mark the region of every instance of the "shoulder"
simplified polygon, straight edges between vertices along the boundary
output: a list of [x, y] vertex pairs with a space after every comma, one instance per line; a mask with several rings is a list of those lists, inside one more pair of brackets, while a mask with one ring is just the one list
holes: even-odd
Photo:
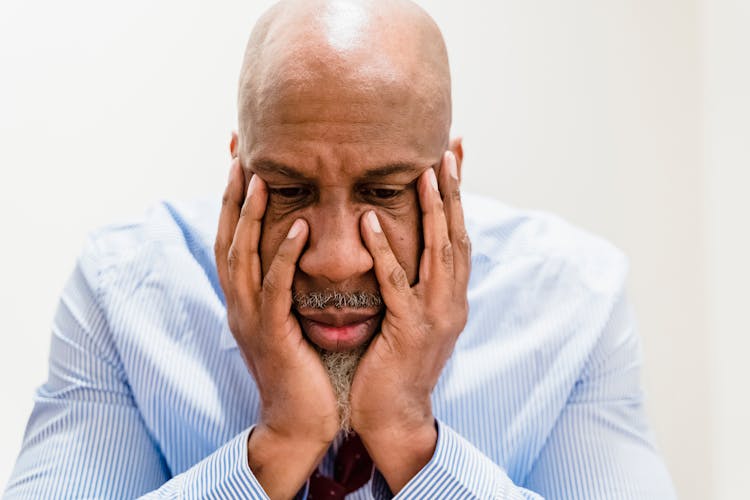
[[468, 292], [470, 312], [469, 327], [474, 334], [463, 341], [470, 345], [476, 342], [502, 339], [514, 346], [525, 346], [546, 363], [562, 356], [573, 371], [578, 370], [608, 327], [618, 307], [625, 300], [628, 263], [623, 253], [612, 244], [550, 213], [517, 209], [487, 198], [469, 195], [464, 197], [466, 225], [472, 242], [472, 269]]
[[464, 201], [466, 224], [472, 243], [472, 267], [482, 272], [473, 276], [478, 282], [495, 274], [506, 274], [515, 269], [517, 280], [535, 278], [531, 283], [544, 284], [546, 288], [563, 288], [570, 291], [575, 290], [607, 295], [621, 293], [628, 272], [628, 262], [623, 252], [604, 239], [574, 225], [552, 213], [514, 208], [487, 197], [466, 194]]
[[[546, 399], [540, 402], [554, 413], [564, 406], [575, 383], [585, 374], [586, 366], [610, 366], [613, 345], [635, 345], [635, 335], [626, 303], [627, 260], [621, 251], [605, 240], [571, 224], [558, 216], [543, 212], [516, 209], [486, 198], [465, 195], [464, 200], [466, 224], [472, 243], [472, 269], [468, 292], [470, 314], [466, 328], [456, 348], [470, 358], [473, 366], [486, 366], [489, 372], [523, 384], [531, 395], [534, 386], [547, 387], [540, 392]], [[637, 363], [637, 349], [626, 353], [633, 365]]]
[[176, 264], [183, 259], [192, 260], [202, 267], [206, 266], [210, 269], [213, 265], [213, 241], [217, 221], [219, 204], [216, 200], [198, 199], [185, 202], [166, 200], [156, 203], [140, 214], [101, 227], [89, 233], [79, 259], [79, 264], [89, 282], [100, 292], [114, 285], [122, 285], [125, 278], [132, 282], [157, 270], [161, 271]]

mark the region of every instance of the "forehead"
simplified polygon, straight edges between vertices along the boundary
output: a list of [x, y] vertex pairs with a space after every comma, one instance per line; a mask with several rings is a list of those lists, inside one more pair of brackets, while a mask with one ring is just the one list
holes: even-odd
[[426, 167], [434, 163], [448, 143], [448, 121], [441, 114], [440, 106], [430, 102], [430, 96], [393, 74], [369, 75], [356, 74], [338, 75], [319, 73], [313, 78], [288, 78], [258, 90], [258, 106], [244, 131], [246, 141], [242, 148], [249, 164], [260, 159], [273, 159], [279, 163], [305, 165], [310, 171], [333, 165], [343, 173], [355, 174], [362, 169], [389, 164], [414, 164]]
[[353, 64], [333, 58], [326, 58], [301, 65], [296, 62], [279, 64], [278, 74], [262, 80], [255, 93], [256, 98], [250, 120], [260, 127], [292, 124], [321, 123], [332, 125], [357, 125], [361, 127], [406, 127], [410, 124], [417, 126], [429, 121], [443, 121], [439, 115], [446, 107], [440, 96], [426, 84], [420, 85], [408, 67], [403, 69], [380, 58], [365, 63]]

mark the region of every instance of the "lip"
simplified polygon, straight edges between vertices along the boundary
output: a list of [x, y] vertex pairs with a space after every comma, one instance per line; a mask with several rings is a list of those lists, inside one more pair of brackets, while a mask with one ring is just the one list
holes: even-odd
[[349, 351], [363, 344], [374, 332], [380, 318], [380, 312], [353, 310], [326, 310], [316, 311], [299, 311], [299, 318], [303, 329], [311, 342], [323, 349], [329, 351]]

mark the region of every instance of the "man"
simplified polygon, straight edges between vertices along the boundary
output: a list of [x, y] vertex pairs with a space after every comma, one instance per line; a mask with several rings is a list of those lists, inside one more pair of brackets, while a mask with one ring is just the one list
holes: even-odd
[[522, 213], [483, 199], [460, 196], [459, 185], [463, 154], [461, 139], [450, 139], [451, 104], [448, 62], [440, 31], [422, 10], [405, 0], [280, 2], [259, 20], [249, 40], [239, 85], [239, 132], [231, 138], [232, 165], [215, 232], [216, 214], [208, 204], [163, 204], [138, 223], [105, 229], [93, 235], [63, 295], [53, 330], [49, 380], [39, 389], [18, 462], [7, 491], [7, 497], [151, 497], [354, 498], [673, 498], [669, 477], [651, 442], [640, 395], [638, 341], [624, 296], [625, 259], [609, 245], [546, 215]]

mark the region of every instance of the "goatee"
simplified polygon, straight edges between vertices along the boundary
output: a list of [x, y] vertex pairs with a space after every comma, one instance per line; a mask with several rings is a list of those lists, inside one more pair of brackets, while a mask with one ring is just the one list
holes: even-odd
[[339, 352], [327, 351], [317, 348], [319, 354], [329, 376], [336, 398], [340, 424], [340, 430], [346, 433], [351, 432], [351, 415], [350, 392], [353, 378], [360, 361], [366, 350], [367, 345], [362, 345], [350, 351]]

